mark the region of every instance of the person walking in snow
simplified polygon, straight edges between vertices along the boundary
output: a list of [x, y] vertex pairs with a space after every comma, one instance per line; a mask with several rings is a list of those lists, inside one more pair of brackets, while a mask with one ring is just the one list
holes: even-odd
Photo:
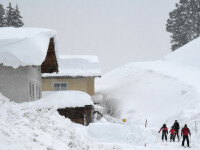
[[181, 136], [183, 136], [182, 146], [184, 146], [185, 139], [186, 141], [187, 139], [187, 146], [190, 147], [189, 144], [189, 140], [188, 133], [191, 137], [191, 133], [190, 130], [187, 126], [187, 124], [185, 124], [184, 128], [182, 128], [181, 132]]
[[162, 132], [162, 139], [164, 142], [164, 137], [167, 142], [167, 139], [168, 129], [166, 125], [167, 124], [163, 124], [163, 125], [159, 131], [159, 134], [161, 130]]
[[170, 138], [170, 143], [173, 139], [173, 143], [175, 140], [175, 136], [176, 130], [175, 132], [174, 126], [172, 126], [170, 132], [168, 133], [171, 133]]
[[175, 131], [176, 131], [174, 139], [175, 138], [176, 138], [177, 135], [178, 141], [180, 141], [179, 138], [179, 131], [180, 127], [178, 122], [177, 121], [176, 119], [175, 122], [173, 126], [174, 126]]

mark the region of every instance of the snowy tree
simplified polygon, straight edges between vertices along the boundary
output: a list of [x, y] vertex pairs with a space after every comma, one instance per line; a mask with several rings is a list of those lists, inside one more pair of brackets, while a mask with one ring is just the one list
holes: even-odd
[[16, 8], [13, 14], [12, 21], [12, 26], [17, 27], [22, 27], [24, 24], [21, 19], [22, 19], [21, 14], [20, 16], [20, 12], [17, 4], [16, 7]]
[[171, 38], [172, 48], [171, 46], [172, 50], [173, 51], [186, 44], [196, 38], [199, 37], [200, 33], [200, 0], [180, 0], [180, 2], [176, 4], [176, 9], [169, 13], [169, 19], [167, 20], [166, 29], [168, 32], [172, 33]]
[[4, 27], [6, 22], [5, 19], [5, 11], [2, 4], [0, 4], [0, 27]]
[[7, 27], [13, 26], [13, 16], [15, 12], [15, 11], [12, 7], [10, 2], [8, 8], [7, 6], [6, 17], [6, 26], [9, 26]]

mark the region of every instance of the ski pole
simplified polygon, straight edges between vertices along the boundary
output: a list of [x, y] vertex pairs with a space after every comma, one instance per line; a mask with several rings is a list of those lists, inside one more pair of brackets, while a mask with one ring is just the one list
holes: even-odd
[[190, 136], [190, 144], [191, 142], [191, 134]]

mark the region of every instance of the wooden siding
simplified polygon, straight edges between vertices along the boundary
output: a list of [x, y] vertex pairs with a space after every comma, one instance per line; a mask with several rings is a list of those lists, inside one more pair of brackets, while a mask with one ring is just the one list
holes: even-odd
[[86, 126], [90, 124], [88, 123], [91, 123], [93, 119], [93, 106], [89, 105], [88, 105], [84, 107], [68, 108], [58, 109], [59, 114], [66, 117], [67, 118], [68, 118], [72, 121], [76, 123], [78, 123]]
[[44, 61], [41, 66], [41, 73], [49, 73], [58, 72], [58, 67], [56, 55], [54, 41], [53, 37], [52, 39], [51, 37], [50, 41], [46, 57]]

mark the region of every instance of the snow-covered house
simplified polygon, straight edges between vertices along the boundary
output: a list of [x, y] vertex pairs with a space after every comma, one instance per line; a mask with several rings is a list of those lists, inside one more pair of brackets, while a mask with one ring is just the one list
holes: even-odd
[[97, 56], [93, 56], [69, 55], [70, 56], [65, 55], [61, 55], [58, 60], [59, 64], [59, 72], [57, 73], [46, 73], [42, 75], [42, 91], [48, 91], [73, 90], [82, 91], [87, 93], [90, 95], [94, 95], [94, 83], [95, 77], [100, 77], [101, 75], [100, 67], [99, 62]]
[[33, 28], [0, 28], [0, 92], [7, 97], [12, 100], [16, 102], [30, 101], [38, 99], [41, 97], [41, 73], [49, 73], [58, 72], [58, 66], [55, 48], [55, 40], [56, 32], [49, 29]]

